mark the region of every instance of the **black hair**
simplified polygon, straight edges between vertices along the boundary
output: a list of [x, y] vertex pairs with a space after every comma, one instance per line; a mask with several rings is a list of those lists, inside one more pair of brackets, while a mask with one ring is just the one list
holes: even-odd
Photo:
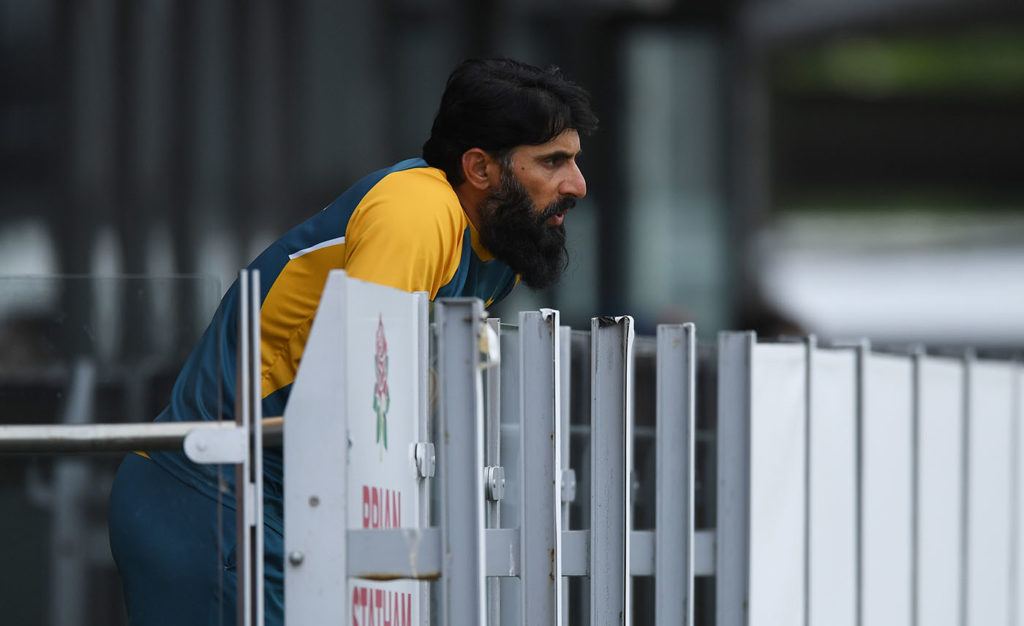
[[434, 120], [430, 137], [423, 146], [423, 158], [430, 165], [443, 170], [452, 186], [463, 182], [461, 159], [465, 151], [476, 147], [502, 159], [515, 146], [543, 144], [569, 129], [573, 129], [584, 136], [596, 130], [598, 120], [590, 108], [589, 94], [581, 87], [565, 78], [556, 66], [543, 69], [507, 58], [467, 59], [456, 67], [448, 79], [438, 112]]

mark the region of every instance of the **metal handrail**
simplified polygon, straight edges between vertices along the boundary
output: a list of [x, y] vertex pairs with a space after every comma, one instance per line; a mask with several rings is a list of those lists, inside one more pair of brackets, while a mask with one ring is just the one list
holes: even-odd
[[[167, 422], [104, 424], [99, 423], [85, 424], [5, 425], [0, 425], [0, 453], [62, 454], [71, 453], [103, 453], [160, 450], [181, 450], [185, 437], [194, 430], [225, 430], [238, 427], [234, 421], [193, 421], [189, 422]], [[262, 420], [264, 446], [281, 445], [283, 438], [283, 417], [267, 417]]]

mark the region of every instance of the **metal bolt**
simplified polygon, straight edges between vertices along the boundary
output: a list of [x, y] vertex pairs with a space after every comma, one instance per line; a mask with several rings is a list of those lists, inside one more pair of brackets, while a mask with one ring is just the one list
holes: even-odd
[[289, 563], [294, 566], [299, 566], [304, 560], [304, 554], [299, 551], [291, 551], [288, 556]]
[[505, 477], [504, 468], [500, 466], [487, 466], [485, 469], [485, 482], [486, 496], [489, 501], [497, 502], [503, 499], [505, 488]]

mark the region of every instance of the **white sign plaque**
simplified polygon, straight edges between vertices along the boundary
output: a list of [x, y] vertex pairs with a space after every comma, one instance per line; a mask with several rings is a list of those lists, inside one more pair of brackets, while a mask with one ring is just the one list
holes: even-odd
[[[350, 443], [348, 477], [348, 527], [367, 529], [418, 527], [420, 506], [413, 451], [419, 432], [419, 331], [416, 298], [411, 294], [352, 279], [348, 287], [345, 322], [348, 337], [346, 358], [348, 375], [346, 404]], [[418, 583], [413, 581], [381, 582], [350, 578], [348, 582], [352, 626], [408, 626], [419, 623]]]
[[[385, 581], [343, 577], [347, 556], [346, 529], [416, 528], [423, 525], [426, 489], [420, 484], [413, 459], [414, 444], [424, 439], [426, 344], [425, 297], [349, 278], [339, 270], [329, 274], [284, 415], [286, 596], [286, 621], [297, 624], [347, 624], [353, 626], [421, 626], [425, 617], [426, 583], [409, 580]], [[348, 462], [342, 460], [347, 446]]]

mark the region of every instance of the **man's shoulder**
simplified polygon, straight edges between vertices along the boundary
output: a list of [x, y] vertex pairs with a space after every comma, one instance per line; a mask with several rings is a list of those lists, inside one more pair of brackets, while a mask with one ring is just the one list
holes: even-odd
[[457, 195], [447, 180], [443, 171], [429, 166], [421, 159], [411, 159], [386, 169], [362, 197], [355, 210], [356, 214], [373, 214], [377, 219], [397, 218], [409, 228], [417, 228], [433, 223], [441, 223], [457, 227], [460, 233], [469, 223], [463, 211]]
[[399, 163], [382, 171], [384, 174], [370, 191], [401, 197], [405, 196], [419, 203], [433, 201], [458, 206], [458, 198], [442, 170], [429, 166], [421, 159], [410, 159]]
[[402, 160], [389, 167], [377, 170], [363, 177], [327, 206], [312, 221], [328, 225], [330, 230], [344, 231], [349, 220], [359, 215], [373, 214], [375, 218], [382, 219], [393, 217], [415, 220], [429, 219], [461, 222], [463, 218], [461, 206], [454, 190], [448, 182], [443, 171], [430, 166], [421, 158]]

